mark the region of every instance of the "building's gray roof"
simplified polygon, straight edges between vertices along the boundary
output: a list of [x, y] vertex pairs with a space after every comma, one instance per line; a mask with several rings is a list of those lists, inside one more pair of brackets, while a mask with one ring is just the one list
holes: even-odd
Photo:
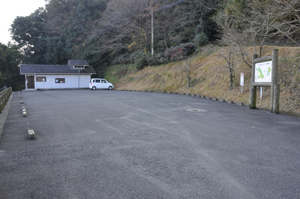
[[68, 60], [68, 65], [75, 66], [89, 66], [88, 62], [85, 60]]
[[[20, 74], [76, 74], [78, 73], [78, 69], [73, 68], [74, 65], [49, 65], [29, 64], [21, 64], [20, 67]], [[85, 69], [80, 70], [80, 73], [83, 74], [96, 74], [96, 73], [93, 67], [88, 65], [87, 61], [83, 60], [70, 60], [69, 59], [68, 64], [73, 63], [72, 61], [76, 62], [77, 61], [84, 61], [87, 63], [87, 67], [86, 65], [75, 65], [78, 66], [86, 66]], [[83, 63], [85, 62], [80, 62]]]

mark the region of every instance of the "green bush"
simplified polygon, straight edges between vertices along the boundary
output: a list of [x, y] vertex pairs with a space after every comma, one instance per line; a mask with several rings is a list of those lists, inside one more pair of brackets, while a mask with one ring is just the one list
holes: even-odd
[[183, 44], [179, 45], [181, 46], [172, 47], [164, 52], [159, 53], [151, 56], [150, 52], [146, 53], [142, 51], [137, 51], [133, 53], [129, 54], [129, 53], [119, 55], [113, 59], [113, 64], [117, 65], [118, 64], [127, 64], [134, 63], [136, 69], [140, 70], [149, 65], [159, 65], [168, 63], [170, 61], [180, 61], [186, 59], [188, 55], [189, 55], [195, 52], [195, 45], [192, 43], [187, 43]]
[[173, 61], [180, 61], [186, 59], [188, 55], [192, 54], [195, 50], [195, 45], [192, 43], [188, 43], [184, 44], [179, 45], [181, 46], [172, 47], [166, 50], [165, 52], [165, 56], [168, 60]]
[[143, 51], [139, 50], [140, 51], [137, 51], [133, 53], [130, 54], [130, 58], [132, 63], [134, 63], [138, 60], [145, 56], [145, 53]]
[[201, 34], [196, 34], [195, 39], [194, 37], [194, 42], [196, 46], [203, 46], [207, 44], [209, 40], [209, 39], [204, 32], [199, 33]]
[[140, 58], [135, 60], [135, 65], [137, 70], [141, 70], [147, 65], [147, 61], [146, 56], [142, 56], [144, 57], [140, 57]]
[[133, 59], [137, 69], [140, 70], [144, 68], [145, 66], [152, 65], [158, 65], [168, 63], [168, 59], [165, 58], [165, 54], [164, 53], [160, 53], [153, 55], [150, 54], [152, 53], [146, 53], [146, 54], [139, 52], [137, 52], [132, 54], [132, 59]]
[[150, 56], [152, 55], [148, 56], [147, 55], [146, 61], [147, 59], [147, 64], [150, 65], [157, 65], [158, 63], [157, 57], [155, 56]]
[[114, 65], [121, 64], [128, 64], [133, 63], [132, 61], [129, 53], [124, 53], [126, 54], [122, 54], [118, 56], [113, 59], [113, 63]]
[[156, 54], [152, 56], [151, 54], [147, 54], [146, 58], [147, 60], [148, 65], [159, 65], [168, 63], [170, 61], [165, 57], [165, 53], [159, 53], [157, 54]]
[[185, 43], [180, 45], [182, 46], [182, 47], [186, 49], [187, 54], [185, 55], [190, 55], [194, 53], [195, 51], [195, 44], [193, 43]]

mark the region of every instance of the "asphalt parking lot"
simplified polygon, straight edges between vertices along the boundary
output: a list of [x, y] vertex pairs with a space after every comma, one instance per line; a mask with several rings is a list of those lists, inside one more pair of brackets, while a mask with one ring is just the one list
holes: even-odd
[[[55, 90], [45, 91], [21, 92], [21, 100], [16, 93], [12, 100], [9, 112], [0, 142], [0, 198], [23, 198], [131, 198], [218, 198], [222, 199], [245, 198], [300, 198], [300, 119], [292, 116], [271, 114], [267, 111], [251, 110], [247, 107], [234, 105], [190, 96], [159, 93], [133, 92], [99, 90], [95, 91], [85, 90]], [[20, 100], [24, 101], [28, 114], [27, 118], [22, 116]], [[37, 139], [28, 140], [28, 129], [34, 129]]]

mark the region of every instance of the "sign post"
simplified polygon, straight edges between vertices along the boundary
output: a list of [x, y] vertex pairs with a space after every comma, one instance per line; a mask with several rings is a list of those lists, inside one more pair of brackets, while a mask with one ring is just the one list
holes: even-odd
[[244, 79], [244, 73], [240, 73], [240, 85], [242, 86], [241, 89], [241, 93], [243, 93]]
[[262, 87], [260, 87], [260, 98], [262, 98], [262, 95], [263, 91]]
[[250, 90], [250, 94], [249, 107], [252, 109], [256, 108], [256, 88], [258, 87], [267, 86], [271, 87], [270, 112], [279, 114], [279, 85], [277, 85], [278, 62], [278, 49], [274, 49], [272, 52], [272, 56], [265, 57], [261, 58], [257, 58], [257, 54], [253, 56], [252, 67], [251, 86]]

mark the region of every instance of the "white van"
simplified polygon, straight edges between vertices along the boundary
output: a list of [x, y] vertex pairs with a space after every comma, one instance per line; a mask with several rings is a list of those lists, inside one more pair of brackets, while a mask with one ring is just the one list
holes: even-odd
[[112, 90], [113, 88], [113, 84], [109, 83], [107, 80], [99, 78], [92, 78], [90, 82], [89, 87], [91, 90], [102, 89]]

